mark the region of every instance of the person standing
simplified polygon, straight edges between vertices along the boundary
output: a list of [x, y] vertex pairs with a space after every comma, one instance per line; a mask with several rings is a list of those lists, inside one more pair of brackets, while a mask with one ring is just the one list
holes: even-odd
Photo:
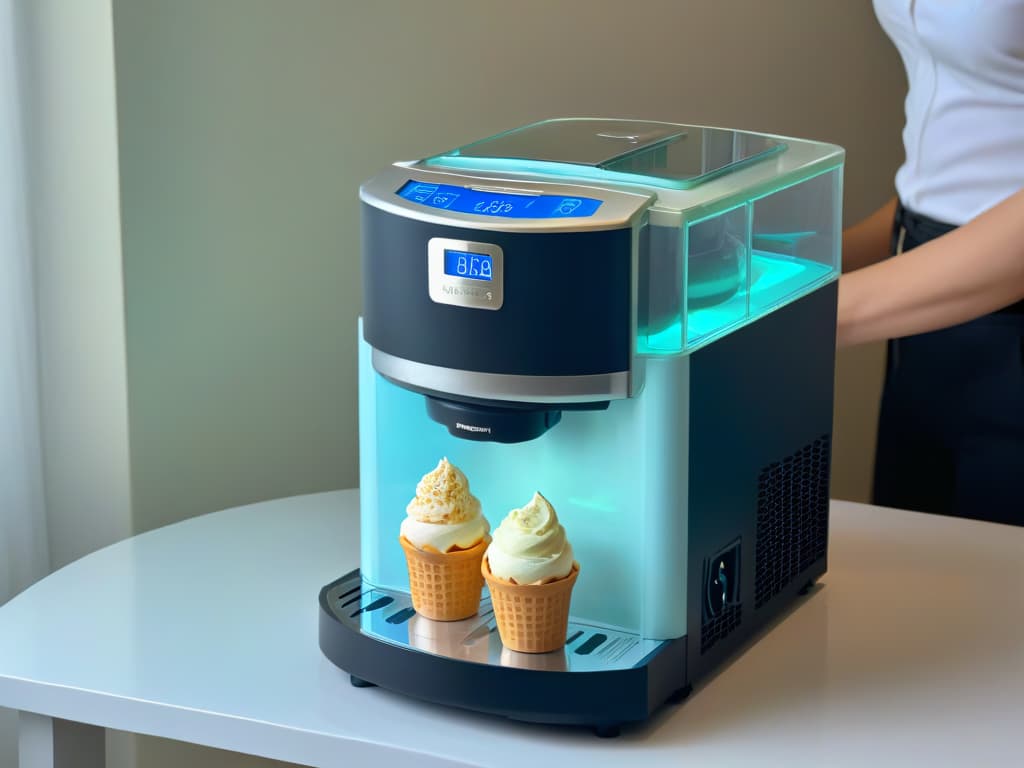
[[895, 176], [896, 197], [844, 233], [844, 275], [840, 278], [837, 340], [840, 346], [888, 339], [888, 358], [879, 423], [872, 502], [880, 505], [1024, 525], [1024, 0], [873, 0], [878, 20], [897, 48], [907, 71], [906, 124], [902, 135], [907, 158]]

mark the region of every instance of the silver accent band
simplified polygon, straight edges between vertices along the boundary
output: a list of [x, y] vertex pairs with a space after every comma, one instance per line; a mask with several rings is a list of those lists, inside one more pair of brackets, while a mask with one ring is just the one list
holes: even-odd
[[372, 352], [373, 368], [387, 378], [413, 386], [442, 393], [490, 400], [545, 403], [573, 403], [628, 398], [630, 391], [630, 373], [626, 371], [604, 374], [565, 376], [535, 376], [487, 373], [453, 369], [412, 361], [394, 356], [374, 348]]

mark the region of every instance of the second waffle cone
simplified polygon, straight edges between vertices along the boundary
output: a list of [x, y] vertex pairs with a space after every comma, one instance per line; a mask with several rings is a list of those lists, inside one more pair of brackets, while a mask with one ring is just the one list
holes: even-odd
[[484, 558], [481, 565], [482, 574], [487, 583], [498, 628], [503, 645], [511, 650], [528, 653], [543, 653], [557, 650], [565, 645], [572, 590], [579, 572], [579, 564], [574, 562], [572, 570], [566, 577], [544, 584], [516, 584], [494, 576], [490, 571], [488, 560]]

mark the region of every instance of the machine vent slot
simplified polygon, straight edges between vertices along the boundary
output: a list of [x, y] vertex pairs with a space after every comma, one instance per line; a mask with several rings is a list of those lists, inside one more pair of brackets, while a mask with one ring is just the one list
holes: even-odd
[[402, 624], [406, 622], [415, 615], [415, 610], [410, 607], [406, 607], [392, 614], [385, 619], [390, 624]]
[[607, 639], [607, 635], [600, 633], [595, 633], [575, 650], [575, 653], [581, 655], [588, 655], [604, 643]]
[[759, 608], [783, 590], [787, 585], [826, 553], [828, 530], [828, 489], [830, 458], [830, 435], [824, 435], [793, 454], [764, 468], [759, 475], [756, 548], [755, 609]]
[[383, 596], [366, 605], [361, 607], [349, 615], [352, 619], [363, 613], [368, 613], [386, 607], [394, 602], [394, 598], [390, 596]]
[[715, 618], [706, 618], [701, 629], [701, 654], [705, 653], [718, 641], [726, 636], [740, 625], [742, 618], [742, 605], [738, 603], [726, 606]]

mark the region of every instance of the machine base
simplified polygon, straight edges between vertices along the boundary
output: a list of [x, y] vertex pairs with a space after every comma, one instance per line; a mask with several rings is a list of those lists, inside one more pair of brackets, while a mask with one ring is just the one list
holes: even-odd
[[684, 699], [690, 688], [686, 673], [686, 637], [668, 641], [644, 640], [615, 630], [571, 622], [565, 649], [547, 654], [521, 654], [502, 648], [487, 597], [482, 600], [479, 615], [461, 622], [435, 622], [417, 615], [403, 593], [380, 590], [364, 583], [357, 569], [320, 590], [319, 646], [327, 658], [348, 673], [355, 687], [381, 686], [419, 699], [531, 722], [590, 726], [601, 736], [616, 736], [621, 725], [646, 719], [665, 702]]

